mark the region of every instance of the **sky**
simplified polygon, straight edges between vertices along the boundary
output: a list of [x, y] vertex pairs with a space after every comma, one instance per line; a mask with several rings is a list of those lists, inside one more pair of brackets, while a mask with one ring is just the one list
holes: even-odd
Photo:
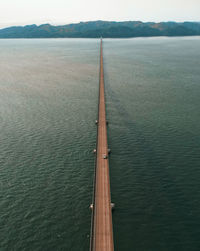
[[185, 21], [200, 21], [200, 0], [0, 0], [0, 28], [16, 25], [37, 24], [50, 23], [56, 25], [61, 24], [76, 23], [82, 21], [104, 20], [113, 21], [124, 21], [131, 20], [133, 21], [138, 20], [146, 22], [151, 21], [159, 22], [162, 21], [176, 21], [180, 22]]

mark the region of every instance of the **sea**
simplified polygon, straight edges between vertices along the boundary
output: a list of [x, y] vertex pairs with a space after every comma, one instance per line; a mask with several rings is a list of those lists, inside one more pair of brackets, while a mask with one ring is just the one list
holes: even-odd
[[[94, 167], [94, 151], [96, 140], [96, 124], [98, 105], [99, 66], [100, 39], [6, 39], [0, 41], [0, 251], [89, 251], [91, 215], [89, 207], [92, 200]], [[104, 39], [103, 44], [106, 103], [106, 110], [108, 122], [108, 143], [111, 153], [109, 161], [110, 167], [111, 195], [115, 208], [113, 212], [113, 226], [115, 251], [200, 251], [200, 37], [164, 37], [121, 39]]]

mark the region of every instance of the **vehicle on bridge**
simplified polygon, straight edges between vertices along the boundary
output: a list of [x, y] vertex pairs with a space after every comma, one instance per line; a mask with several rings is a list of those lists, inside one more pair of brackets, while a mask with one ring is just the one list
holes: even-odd
[[103, 158], [106, 159], [109, 157], [105, 154], [103, 154]]

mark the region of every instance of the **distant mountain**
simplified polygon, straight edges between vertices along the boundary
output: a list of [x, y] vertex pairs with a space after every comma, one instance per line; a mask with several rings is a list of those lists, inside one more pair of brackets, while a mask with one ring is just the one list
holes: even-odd
[[121, 22], [97, 21], [91, 21], [89, 22], [81, 22], [76, 24], [72, 24], [59, 26], [54, 26], [49, 24], [45, 24], [38, 26], [36, 25], [18, 26], [0, 29], [0, 38], [95, 38], [99, 37], [110, 38], [120, 38], [139, 37], [162, 36], [191, 36], [200, 35], [200, 22], [184, 22], [180, 23], [172, 22], [162, 22], [158, 23], [150, 22], [131, 21]]

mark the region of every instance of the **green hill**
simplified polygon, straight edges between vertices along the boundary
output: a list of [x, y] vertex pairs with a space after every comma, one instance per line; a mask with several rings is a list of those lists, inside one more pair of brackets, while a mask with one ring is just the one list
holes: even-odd
[[121, 22], [95, 21], [89, 22], [82, 22], [75, 24], [71, 24], [59, 26], [55, 26], [48, 24], [38, 25], [17, 26], [1, 29], [0, 30], [0, 38], [73, 38], [95, 38], [99, 37], [110, 38], [118, 38], [139, 37], [162, 36], [191, 36], [200, 35], [200, 22], [184, 22], [180, 23], [172, 22], [162, 22], [158, 23], [150, 22], [131, 21]]

